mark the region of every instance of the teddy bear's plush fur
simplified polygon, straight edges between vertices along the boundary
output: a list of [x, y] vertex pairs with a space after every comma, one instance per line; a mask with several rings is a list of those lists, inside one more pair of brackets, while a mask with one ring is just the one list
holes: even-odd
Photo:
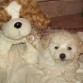
[[48, 23], [49, 25], [50, 19], [49, 18], [43, 11], [39, 6], [36, 1], [37, 0], [2, 0], [4, 1], [0, 2], [0, 26], [4, 23], [13, 18], [23, 18], [28, 19], [32, 21], [36, 27], [37, 28], [45, 29], [43, 28], [47, 27]]
[[[7, 22], [2, 26], [2, 30], [0, 32], [0, 44], [1, 42], [0, 49], [0, 83], [26, 83], [29, 78], [29, 76], [32, 72], [31, 73], [27, 71], [29, 71], [29, 69], [30, 67], [32, 71], [32, 69], [35, 71], [34, 69], [38, 62], [38, 57], [40, 54], [39, 55], [38, 45], [37, 47], [35, 43], [40, 42], [37, 39], [36, 42], [35, 41], [31, 33], [33, 32], [32, 29], [30, 21], [23, 18], [15, 18], [17, 19], [13, 19]], [[19, 25], [19, 23], [22, 23], [22, 26]], [[32, 43], [31, 40], [32, 41], [34, 41], [33, 45]]]
[[[48, 16], [47, 16], [39, 6], [36, 1], [37, 0], [2, 0], [4, 1], [0, 2], [0, 26], [1, 28], [4, 24], [13, 19], [21, 18], [25, 18], [25, 19], [30, 21], [32, 25], [32, 29], [31, 33], [27, 38], [27, 40], [31, 43], [36, 47], [38, 48], [41, 46], [39, 45], [40, 37], [38, 35], [37, 31], [40, 29], [44, 29], [49, 24], [50, 20]], [[8, 29], [9, 30], [9, 33], [11, 33], [14, 31], [10, 31], [10, 29], [8, 28], [7, 28], [3, 31], [6, 31]], [[14, 37], [13, 35], [11, 38]], [[6, 35], [8, 35], [7, 33]], [[15, 33], [14, 35], [16, 35]]]
[[[5, 68], [3, 67], [7, 68], [8, 64], [10, 65], [10, 60], [7, 58], [11, 57], [9, 56], [10, 52], [10, 50], [13, 50], [11, 49], [13, 45], [17, 45], [18, 44], [23, 43], [26, 45], [23, 46], [24, 52], [19, 56], [21, 57], [25, 60], [26, 59], [27, 64], [31, 63], [32, 64], [36, 64], [37, 63], [37, 59], [38, 53], [35, 47], [29, 42], [27, 38], [29, 38], [27, 37], [31, 34], [32, 28], [30, 22], [28, 20], [21, 18], [17, 18], [19, 19], [13, 19], [9, 21], [2, 26], [2, 31], [0, 31], [0, 44], [1, 42], [0, 51], [0, 67]], [[18, 28], [18, 22], [23, 24], [21, 25], [23, 26], [19, 26]], [[18, 52], [21, 52], [21, 48], [20, 51]], [[12, 57], [11, 59], [13, 59]], [[34, 56], [35, 55], [37, 56]]]
[[[29, 73], [29, 68], [33, 71], [36, 65], [38, 62], [39, 51], [41, 47], [40, 41], [40, 37], [37, 32], [42, 29], [46, 28], [50, 21], [49, 17], [44, 13], [42, 9], [40, 9], [40, 8], [35, 0], [2, 0], [4, 1], [0, 2], [0, 28], [2, 28], [0, 32], [0, 40], [1, 44], [0, 51], [0, 83], [26, 83], [29, 78], [29, 77], [32, 72], [30, 71]], [[19, 26], [15, 27], [16, 22], [20, 22], [24, 25], [21, 26], [21, 29]]]

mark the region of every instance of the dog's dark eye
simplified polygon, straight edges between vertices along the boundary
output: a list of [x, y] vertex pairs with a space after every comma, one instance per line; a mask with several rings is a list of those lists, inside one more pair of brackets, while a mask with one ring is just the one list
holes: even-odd
[[60, 47], [56, 46], [55, 49], [58, 49]]
[[69, 50], [72, 50], [72, 48], [70, 47], [66, 48]]

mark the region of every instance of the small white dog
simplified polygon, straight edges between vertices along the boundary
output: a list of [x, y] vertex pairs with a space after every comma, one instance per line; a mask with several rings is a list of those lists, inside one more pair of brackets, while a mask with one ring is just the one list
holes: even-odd
[[74, 82], [75, 74], [76, 76], [76, 71], [79, 67], [78, 59], [80, 54], [82, 50], [82, 41], [78, 38], [76, 34], [73, 34], [66, 31], [60, 30], [62, 31], [57, 31], [54, 33], [48, 34], [50, 35], [44, 36], [46, 37], [42, 39], [42, 43], [44, 47], [44, 50], [42, 56], [41, 55], [39, 62], [40, 60], [39, 66], [40, 64], [40, 67], [45, 74], [45, 77], [42, 79], [46, 82], [44, 83], [77, 83], [75, 82]]

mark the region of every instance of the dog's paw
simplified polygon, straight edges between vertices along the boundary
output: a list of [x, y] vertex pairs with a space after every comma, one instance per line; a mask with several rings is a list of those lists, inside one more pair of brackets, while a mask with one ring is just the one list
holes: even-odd
[[74, 80], [75, 75], [73, 74], [67, 74], [65, 77], [65, 78], [67, 81], [71, 81]]

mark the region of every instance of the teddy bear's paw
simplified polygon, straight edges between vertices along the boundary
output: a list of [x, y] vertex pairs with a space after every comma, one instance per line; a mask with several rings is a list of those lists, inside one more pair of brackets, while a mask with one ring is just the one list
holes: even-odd
[[31, 64], [29, 65], [33, 64], [37, 64], [38, 63], [38, 59], [37, 55], [29, 54], [27, 54], [21, 57], [28, 63], [26, 64]]

